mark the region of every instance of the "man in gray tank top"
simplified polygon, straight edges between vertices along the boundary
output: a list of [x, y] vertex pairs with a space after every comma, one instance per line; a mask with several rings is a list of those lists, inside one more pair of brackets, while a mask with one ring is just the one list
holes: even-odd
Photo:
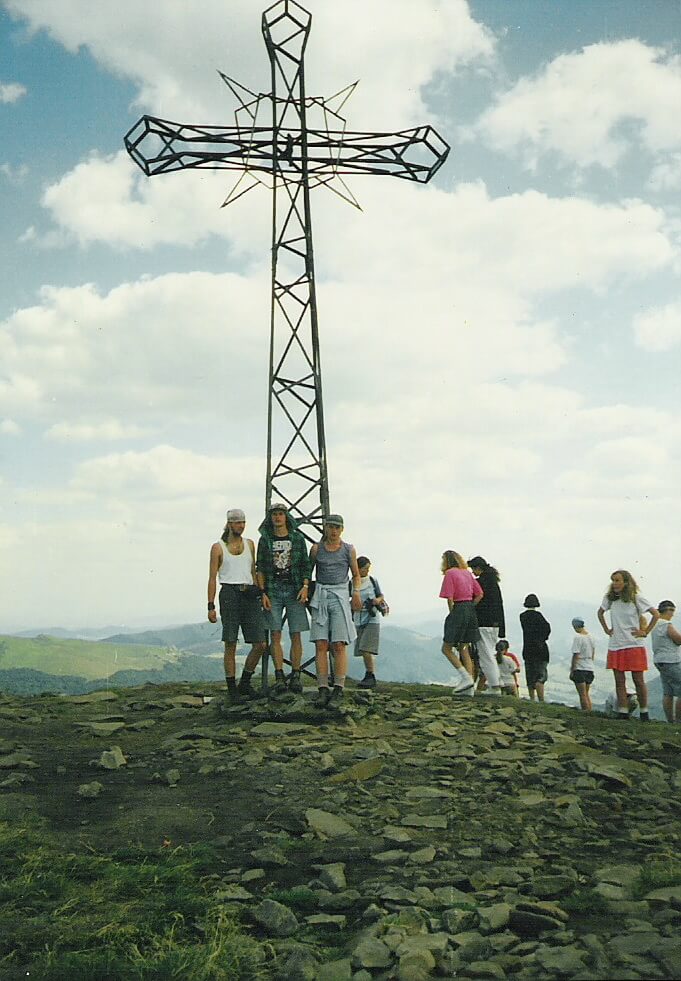
[[[219, 598], [219, 606], [223, 629], [225, 677], [230, 700], [238, 701], [240, 697], [248, 699], [257, 696], [251, 685], [252, 676], [265, 649], [265, 630], [261, 600], [261, 591], [256, 582], [255, 557], [255, 547], [253, 541], [242, 537], [245, 529], [245, 513], [240, 509], [230, 509], [227, 513], [227, 522], [220, 540], [212, 545], [210, 553], [208, 589], [208, 620], [212, 623], [217, 623], [217, 614], [215, 605], [216, 585], [219, 578], [221, 586]], [[241, 628], [245, 642], [252, 645], [237, 688], [235, 677], [236, 671], [236, 650], [239, 628]]]

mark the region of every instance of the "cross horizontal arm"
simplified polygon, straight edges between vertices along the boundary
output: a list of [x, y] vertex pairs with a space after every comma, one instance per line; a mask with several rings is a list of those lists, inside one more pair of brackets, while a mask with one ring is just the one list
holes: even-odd
[[[268, 127], [253, 127], [246, 130], [236, 127], [192, 126], [144, 115], [125, 137], [127, 152], [148, 176], [184, 169], [204, 168], [277, 172], [292, 179], [301, 174], [301, 148], [300, 131], [280, 129], [275, 150], [273, 130]], [[430, 180], [447, 158], [450, 148], [431, 126], [424, 126], [391, 133], [307, 130], [307, 171], [310, 176], [330, 176], [338, 174], [383, 174], [423, 183]]]

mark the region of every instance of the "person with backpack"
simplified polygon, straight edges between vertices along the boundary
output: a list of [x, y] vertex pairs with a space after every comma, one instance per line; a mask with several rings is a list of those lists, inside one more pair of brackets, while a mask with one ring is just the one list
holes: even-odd
[[357, 561], [360, 578], [360, 599], [362, 603], [361, 610], [353, 614], [357, 636], [354, 649], [354, 657], [363, 657], [365, 669], [364, 677], [357, 686], [364, 689], [372, 689], [376, 687], [375, 658], [379, 653], [380, 637], [380, 618], [388, 614], [389, 610], [377, 579], [370, 575], [371, 562], [367, 556], [360, 556]]

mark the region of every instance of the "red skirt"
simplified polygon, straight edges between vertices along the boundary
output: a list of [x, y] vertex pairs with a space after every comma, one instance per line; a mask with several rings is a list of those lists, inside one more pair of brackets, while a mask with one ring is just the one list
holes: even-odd
[[641, 646], [608, 651], [607, 658], [607, 669], [612, 669], [620, 671], [641, 672], [648, 670], [647, 652], [645, 647]]

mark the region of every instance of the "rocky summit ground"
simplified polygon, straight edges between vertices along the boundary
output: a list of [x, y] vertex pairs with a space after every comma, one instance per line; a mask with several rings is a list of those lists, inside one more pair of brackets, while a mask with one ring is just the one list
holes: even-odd
[[332, 714], [312, 707], [310, 696], [229, 706], [219, 686], [171, 685], [62, 697], [0, 698], [0, 978], [161, 979], [281, 978], [287, 981], [458, 978], [678, 978], [681, 974], [681, 868], [680, 861], [681, 729], [658, 723], [622, 722], [507, 698], [456, 699], [443, 688], [391, 685], [374, 692], [349, 691], [343, 708]]

